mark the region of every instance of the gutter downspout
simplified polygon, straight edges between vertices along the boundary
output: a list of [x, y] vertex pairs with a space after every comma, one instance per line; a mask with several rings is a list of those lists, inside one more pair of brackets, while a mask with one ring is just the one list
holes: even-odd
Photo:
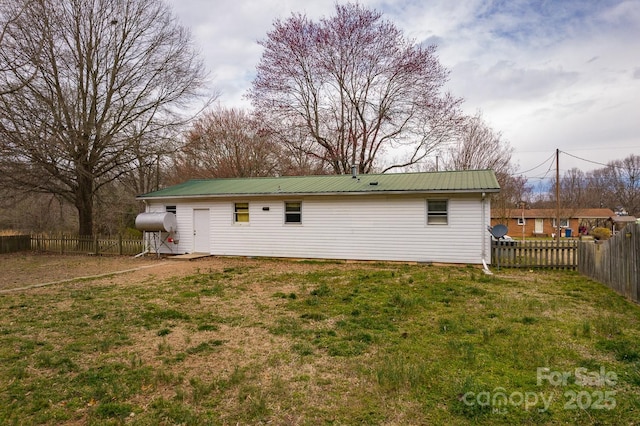
[[486, 235], [485, 230], [487, 229], [486, 222], [486, 204], [487, 202], [486, 197], [486, 193], [482, 191], [482, 197], [481, 201], [482, 209], [482, 256], [483, 272], [487, 275], [491, 275], [493, 274], [489, 269], [485, 259], [486, 259]]

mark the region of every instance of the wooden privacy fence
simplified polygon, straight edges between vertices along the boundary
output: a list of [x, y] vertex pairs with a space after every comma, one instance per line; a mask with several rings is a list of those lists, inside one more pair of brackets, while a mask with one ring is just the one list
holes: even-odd
[[578, 269], [580, 273], [605, 285], [622, 295], [640, 304], [640, 224], [632, 224], [625, 227], [616, 235], [610, 239], [601, 243], [589, 242], [580, 242], [578, 255], [579, 259]]
[[138, 239], [125, 239], [120, 236], [113, 238], [95, 237], [59, 236], [37, 235], [32, 235], [30, 239], [31, 241], [31, 249], [36, 251], [60, 253], [61, 254], [90, 254], [135, 255], [141, 253], [144, 249], [144, 242], [142, 238]]
[[576, 269], [578, 264], [577, 257], [577, 252], [578, 240], [567, 239], [559, 241], [545, 240], [533, 241], [492, 241], [492, 266], [502, 267], [541, 268], [558, 269]]
[[31, 249], [31, 237], [28, 235], [13, 235], [11, 236], [0, 236], [0, 253], [10, 253], [22, 251], [26, 251]]

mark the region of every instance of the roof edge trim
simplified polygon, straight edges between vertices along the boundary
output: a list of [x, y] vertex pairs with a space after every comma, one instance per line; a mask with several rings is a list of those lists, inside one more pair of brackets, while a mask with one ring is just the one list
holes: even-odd
[[353, 195], [357, 196], [376, 195], [396, 195], [419, 194], [459, 194], [480, 193], [484, 192], [489, 193], [497, 193], [501, 190], [498, 188], [488, 188], [486, 189], [445, 190], [411, 190], [403, 191], [399, 190], [393, 191], [380, 191], [374, 192], [370, 191], [364, 192], [303, 192], [261, 193], [240, 193], [218, 194], [185, 195], [151, 196], [137, 196], [135, 200], [184, 199], [208, 199], [227, 198], [250, 197], [276, 198], [302, 196], [336, 196]]

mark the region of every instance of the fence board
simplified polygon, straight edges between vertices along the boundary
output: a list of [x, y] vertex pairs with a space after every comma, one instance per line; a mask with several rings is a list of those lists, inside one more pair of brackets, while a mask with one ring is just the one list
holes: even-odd
[[33, 235], [31, 238], [31, 249], [36, 251], [49, 252], [53, 252], [63, 254], [85, 254], [118, 255], [135, 255], [144, 251], [144, 242], [142, 238], [138, 239], [124, 239], [121, 237], [112, 238], [106, 237], [81, 237], [65, 236]]
[[577, 269], [577, 248], [578, 244], [577, 240], [563, 240], [559, 241], [543, 240], [534, 240], [532, 241], [494, 241], [492, 244], [492, 265], [500, 267], [535, 268], [566, 269]]
[[579, 256], [578, 272], [607, 286], [622, 295], [640, 304], [640, 224], [627, 226], [611, 239], [601, 242], [581, 242], [579, 246]]
[[26, 251], [30, 250], [30, 235], [11, 235], [9, 236], [0, 236], [0, 253], [10, 253], [22, 251]]

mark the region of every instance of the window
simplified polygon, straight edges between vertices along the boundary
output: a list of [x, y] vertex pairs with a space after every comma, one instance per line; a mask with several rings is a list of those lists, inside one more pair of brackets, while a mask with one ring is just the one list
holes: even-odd
[[177, 210], [177, 207], [174, 205], [170, 205], [172, 206], [165, 206], [165, 210], [166, 212], [176, 214]]
[[427, 224], [448, 224], [448, 204], [447, 200], [427, 200]]
[[526, 223], [526, 219], [522, 218], [518, 218], [517, 220], [517, 224], [521, 226], [525, 225]]
[[[569, 226], [569, 219], [560, 219], [560, 227], [563, 228], [568, 228]], [[553, 220], [553, 227], [556, 228], [556, 224], [557, 222], [555, 218]]]
[[301, 202], [285, 202], [285, 224], [301, 224]]
[[249, 223], [249, 203], [235, 203], [234, 208], [234, 223]]

